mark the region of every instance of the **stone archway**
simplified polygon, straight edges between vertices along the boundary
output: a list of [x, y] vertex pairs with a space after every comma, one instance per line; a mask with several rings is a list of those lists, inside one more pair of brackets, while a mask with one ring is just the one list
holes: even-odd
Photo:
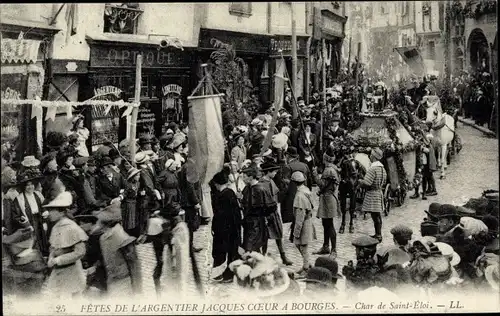
[[467, 47], [469, 58], [470, 65], [473, 71], [489, 71], [490, 56], [489, 51], [489, 47], [487, 39], [482, 30], [476, 27], [471, 33], [468, 40]]

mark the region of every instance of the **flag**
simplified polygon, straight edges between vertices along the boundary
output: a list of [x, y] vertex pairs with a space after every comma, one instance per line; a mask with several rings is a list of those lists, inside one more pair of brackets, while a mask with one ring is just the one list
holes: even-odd
[[66, 43], [68, 43], [71, 36], [75, 35], [77, 32], [77, 20], [76, 22], [77, 14], [77, 7], [78, 9], [77, 3], [67, 3], [66, 5], [67, 7], [65, 16], [66, 26], [67, 24], [66, 37]]
[[279, 110], [283, 107], [284, 95], [284, 87], [287, 80], [284, 76], [285, 68], [285, 63], [282, 59], [274, 76], [275, 80], [275, 89], [274, 94], [275, 98], [274, 103], [274, 111], [272, 120], [262, 147], [261, 155], [267, 150], [271, 143], [278, 117]]

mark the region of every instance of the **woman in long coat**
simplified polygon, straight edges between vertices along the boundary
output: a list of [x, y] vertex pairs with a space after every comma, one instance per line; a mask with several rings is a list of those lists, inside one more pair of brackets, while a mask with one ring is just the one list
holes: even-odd
[[384, 197], [383, 190], [387, 180], [387, 174], [383, 164], [379, 161], [383, 158], [383, 151], [379, 148], [373, 148], [369, 157], [372, 163], [365, 176], [364, 179], [360, 180], [360, 185], [366, 189], [366, 191], [361, 211], [370, 213], [374, 224], [375, 233], [372, 237], [381, 241], [382, 239], [382, 218], [381, 214], [384, 209]]
[[141, 171], [138, 169], [132, 167], [128, 172], [127, 179], [124, 190], [122, 207], [123, 225], [124, 230], [131, 236], [136, 237], [136, 238], [140, 236], [139, 225], [141, 221], [139, 217], [139, 213], [137, 210], [137, 200], [139, 187], [140, 175]]
[[48, 224], [46, 219], [42, 215], [43, 211], [42, 206], [44, 199], [43, 195], [39, 192], [35, 191], [36, 183], [40, 181], [41, 175], [39, 171], [35, 169], [26, 169], [26, 171], [18, 175], [19, 193], [15, 200], [13, 214], [13, 218], [16, 222], [21, 223], [28, 221], [29, 225], [33, 227], [35, 239], [35, 247], [39, 249], [44, 256], [48, 256], [49, 252], [48, 233]]
[[[313, 169], [313, 175], [319, 187], [319, 205], [317, 215], [322, 221], [324, 237], [323, 247], [314, 254], [329, 254], [335, 258], [336, 256], [336, 233], [334, 225], [334, 217], [339, 216], [339, 204], [337, 194], [338, 194], [337, 190], [340, 179], [339, 173], [335, 164], [335, 155], [332, 149], [330, 148], [323, 154], [323, 160], [325, 168], [320, 178], [318, 175], [316, 169]], [[331, 241], [331, 253], [329, 245]]]
[[232, 148], [231, 153], [231, 161], [233, 161], [237, 162], [238, 166], [238, 168], [242, 168], [243, 164], [247, 157], [247, 149], [245, 146], [245, 140], [244, 135], [238, 135], [235, 137], [236, 143], [236, 145]]
[[223, 170], [214, 176], [213, 181], [215, 187], [218, 192], [214, 196], [213, 204], [214, 214], [212, 225], [213, 242], [212, 255], [214, 262], [213, 266], [216, 267], [227, 261], [228, 266], [220, 276], [213, 278], [216, 280], [232, 280], [233, 274], [229, 268], [229, 264], [239, 257], [238, 251], [241, 241], [241, 213], [239, 203], [236, 194], [229, 186], [229, 181], [230, 167], [225, 167]]

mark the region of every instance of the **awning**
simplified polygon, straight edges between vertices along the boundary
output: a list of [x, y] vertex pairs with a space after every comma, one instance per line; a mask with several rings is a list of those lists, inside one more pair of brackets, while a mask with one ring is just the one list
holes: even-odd
[[426, 73], [426, 68], [421, 54], [417, 47], [413, 46], [407, 47], [398, 47], [394, 48], [401, 56], [407, 65], [408, 64], [417, 76], [424, 76]]
[[15, 39], [1, 38], [1, 63], [36, 63], [38, 58], [39, 48], [42, 41], [35, 40], [19, 39]]

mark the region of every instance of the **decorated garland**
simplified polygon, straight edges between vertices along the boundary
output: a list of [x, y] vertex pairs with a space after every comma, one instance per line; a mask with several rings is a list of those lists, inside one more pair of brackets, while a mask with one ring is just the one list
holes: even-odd
[[[412, 184], [410, 182], [406, 170], [404, 169], [403, 158], [403, 154], [412, 151], [416, 150], [417, 143], [413, 140], [404, 146], [399, 139], [396, 134], [396, 119], [393, 117], [386, 117], [386, 123], [388, 127], [388, 131], [391, 139], [396, 144], [393, 147], [391, 143], [390, 149], [394, 148], [393, 152], [397, 170], [400, 184], [403, 189], [411, 189]], [[385, 147], [384, 150], [388, 150]]]

